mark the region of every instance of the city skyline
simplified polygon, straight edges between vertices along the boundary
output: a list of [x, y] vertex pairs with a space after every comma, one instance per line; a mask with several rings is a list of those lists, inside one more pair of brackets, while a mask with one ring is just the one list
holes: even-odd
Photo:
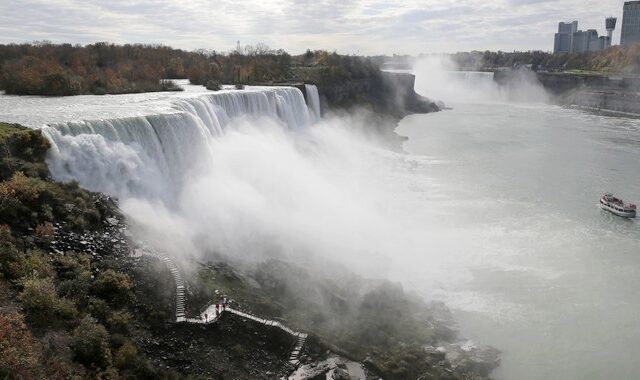
[[[17, 43], [41, 40], [86, 44], [101, 41], [120, 43], [143, 43], [162, 44], [189, 50], [201, 49], [232, 50], [238, 40], [243, 44], [265, 43], [273, 48], [282, 48], [294, 54], [303, 53], [307, 48], [336, 50], [341, 53], [370, 55], [395, 54], [446, 53], [475, 50], [553, 50], [553, 37], [559, 21], [579, 20], [582, 29], [596, 29], [601, 35], [605, 33], [604, 17], [613, 16], [622, 19], [623, 0], [596, 3], [585, 8], [579, 0], [564, 0], [561, 5], [551, 0], [468, 0], [455, 2], [443, 0], [390, 3], [372, 0], [336, 1], [245, 1], [241, 2], [204, 0], [187, 2], [169, 1], [102, 2], [95, 0], [62, 0], [48, 1], [29, 0], [1, 2], [0, 7], [0, 43]], [[620, 44], [620, 27], [614, 32], [613, 45]]]
[[628, 45], [640, 42], [640, 1], [627, 1], [624, 5], [623, 17], [621, 25], [621, 38], [620, 45]]

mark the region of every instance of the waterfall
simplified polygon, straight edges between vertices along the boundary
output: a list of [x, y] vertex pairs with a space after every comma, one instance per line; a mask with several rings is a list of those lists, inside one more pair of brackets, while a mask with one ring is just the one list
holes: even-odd
[[320, 119], [321, 115], [320, 101], [318, 91], [315, 85], [306, 84], [305, 89], [307, 97], [307, 103], [310, 110], [310, 114], [311, 114], [314, 120]]
[[447, 71], [437, 68], [432, 71], [424, 71], [429, 75], [418, 75], [416, 83], [416, 89], [421, 95], [441, 100], [446, 104], [451, 105], [459, 104], [461, 102], [480, 102], [491, 101], [501, 99], [501, 94], [497, 85], [494, 81], [492, 72]]
[[494, 72], [482, 72], [460, 71], [453, 71], [446, 73], [449, 78], [460, 82], [469, 87], [478, 86], [484, 87], [489, 85], [493, 85], [493, 80]]
[[235, 119], [241, 117], [260, 118], [264, 117], [275, 120], [291, 129], [307, 127], [315, 117], [316, 113], [308, 109], [301, 91], [292, 87], [274, 87], [270, 88], [215, 93], [174, 100], [171, 107], [176, 112], [127, 118], [62, 123], [46, 126], [42, 130], [51, 143], [48, 161], [51, 173], [56, 180], [67, 181], [75, 180], [88, 190], [104, 192], [121, 198], [140, 197], [159, 200], [171, 205], [188, 172], [198, 167], [213, 148], [215, 139], [223, 134], [226, 127]]

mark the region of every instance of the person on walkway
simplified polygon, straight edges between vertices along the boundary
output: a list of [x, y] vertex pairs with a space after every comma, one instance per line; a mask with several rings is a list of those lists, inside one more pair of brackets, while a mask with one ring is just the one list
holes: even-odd
[[216, 319], [217, 317], [218, 319], [219, 313], [219, 304], [215, 304]]
[[209, 314], [205, 313], [205, 322], [208, 322], [208, 315]]

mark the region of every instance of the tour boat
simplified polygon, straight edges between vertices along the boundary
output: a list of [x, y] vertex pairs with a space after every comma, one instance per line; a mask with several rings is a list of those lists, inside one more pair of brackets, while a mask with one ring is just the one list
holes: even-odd
[[636, 218], [636, 205], [634, 204], [626, 203], [621, 199], [615, 197], [610, 193], [605, 193], [600, 199], [600, 204], [601, 208], [621, 217], [632, 218]]

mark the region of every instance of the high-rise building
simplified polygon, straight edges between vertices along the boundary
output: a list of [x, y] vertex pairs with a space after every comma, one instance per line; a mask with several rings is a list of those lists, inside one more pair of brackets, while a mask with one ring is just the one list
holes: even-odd
[[555, 35], [554, 42], [554, 53], [568, 53], [572, 51], [573, 38], [573, 34], [577, 31], [578, 25], [577, 20], [572, 22], [560, 22], [558, 25], [558, 31]]
[[598, 50], [604, 50], [609, 48], [610, 46], [611, 48], [610, 38], [607, 36], [600, 36], [599, 39], [598, 46]]
[[628, 45], [640, 42], [640, 1], [628, 1], [624, 3], [621, 33], [621, 45]]
[[587, 51], [589, 46], [588, 32], [580, 31], [573, 32], [572, 39], [571, 53], [583, 53]]
[[586, 31], [587, 46], [587, 51], [597, 51], [601, 50], [599, 38], [597, 30], [593, 29], [590, 29]]

